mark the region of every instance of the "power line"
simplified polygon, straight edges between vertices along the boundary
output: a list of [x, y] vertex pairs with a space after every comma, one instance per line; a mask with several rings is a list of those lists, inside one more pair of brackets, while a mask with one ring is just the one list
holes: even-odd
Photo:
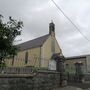
[[59, 10], [61, 13], [62, 11], [62, 13], [70, 22], [79, 32], [89, 43], [90, 41], [80, 30], [72, 21], [63, 11], [56, 3], [54, 0], [51, 0], [54, 4]]

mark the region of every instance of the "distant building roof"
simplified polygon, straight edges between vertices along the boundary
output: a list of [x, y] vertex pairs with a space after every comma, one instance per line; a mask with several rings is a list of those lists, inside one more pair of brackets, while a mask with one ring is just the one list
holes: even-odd
[[20, 49], [21, 51], [33, 48], [42, 46], [44, 42], [48, 39], [49, 35], [49, 34], [42, 36], [32, 40], [22, 43], [18, 45], [17, 45]]
[[81, 55], [79, 56], [78, 56], [66, 57], [66, 60], [71, 60], [76, 59], [87, 58], [85, 57], [89, 55]]

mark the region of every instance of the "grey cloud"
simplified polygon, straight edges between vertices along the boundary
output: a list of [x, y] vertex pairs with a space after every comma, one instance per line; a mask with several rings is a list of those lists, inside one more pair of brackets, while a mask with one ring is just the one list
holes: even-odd
[[[90, 43], [86, 40], [85, 39], [76, 29], [63, 15], [62, 13], [59, 13], [59, 11], [51, 1], [47, 0], [0, 0], [0, 14], [4, 15], [7, 19], [8, 16], [14, 16], [12, 17], [16, 19], [20, 19], [24, 22], [24, 26], [23, 30], [22, 35], [16, 38], [17, 39], [22, 39], [22, 41], [16, 43], [19, 43], [35, 38], [43, 35], [48, 33], [49, 32], [49, 28], [48, 27], [51, 20], [51, 18], [54, 22], [56, 27], [56, 36], [62, 50], [64, 55], [67, 56], [73, 56], [90, 53], [89, 47], [90, 49]], [[72, 21], [76, 24], [85, 36], [89, 39], [90, 39], [90, 4], [90, 0], [55, 0], [55, 1], [62, 9]]]

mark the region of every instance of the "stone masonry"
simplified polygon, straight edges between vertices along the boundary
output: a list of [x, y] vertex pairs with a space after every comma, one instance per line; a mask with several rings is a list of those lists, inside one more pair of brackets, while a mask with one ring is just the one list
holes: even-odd
[[0, 90], [53, 90], [55, 88], [59, 87], [60, 83], [60, 74], [58, 72], [48, 71], [40, 71], [32, 75], [27, 75], [29, 74], [23, 75], [16, 75], [16, 77], [14, 73], [14, 77], [12, 73], [12, 75], [7, 74], [9, 75], [0, 75]]

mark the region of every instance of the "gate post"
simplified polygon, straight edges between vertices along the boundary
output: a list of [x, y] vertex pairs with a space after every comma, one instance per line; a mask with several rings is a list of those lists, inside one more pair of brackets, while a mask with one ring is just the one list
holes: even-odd
[[60, 86], [64, 86], [67, 85], [66, 77], [65, 73], [64, 64], [65, 59], [64, 56], [60, 56], [60, 53], [56, 53], [58, 54], [54, 54], [52, 57], [56, 62], [56, 68], [57, 72], [60, 72]]

